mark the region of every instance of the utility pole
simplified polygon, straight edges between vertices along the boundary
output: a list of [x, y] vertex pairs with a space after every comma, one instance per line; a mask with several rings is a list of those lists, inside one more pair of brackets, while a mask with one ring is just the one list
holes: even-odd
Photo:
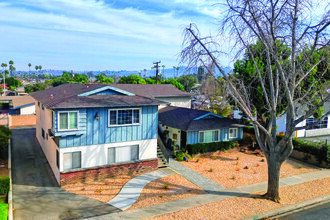
[[159, 66], [159, 62], [160, 63], [162, 62], [160, 61], [156, 62], [153, 62], [154, 66], [155, 69], [156, 67], [156, 85], [158, 82], [158, 78], [159, 68], [158, 70]]

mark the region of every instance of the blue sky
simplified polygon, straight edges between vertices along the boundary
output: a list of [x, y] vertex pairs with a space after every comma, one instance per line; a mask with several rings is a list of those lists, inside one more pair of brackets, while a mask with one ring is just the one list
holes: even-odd
[[[18, 70], [28, 70], [27, 64], [42, 65], [44, 69], [87, 70], [137, 70], [150, 69], [154, 61], [161, 61], [168, 69], [178, 65], [177, 57], [180, 52], [183, 38], [183, 29], [192, 22], [196, 23], [203, 34], [216, 33], [217, 29], [217, 19], [220, 15], [219, 6], [214, 6], [215, 0], [140, 0], [56, 0], [0, 0], [0, 28], [1, 32], [0, 39], [1, 43], [0, 62], [7, 62], [13, 59]], [[225, 56], [223, 66], [229, 65], [229, 60]]]

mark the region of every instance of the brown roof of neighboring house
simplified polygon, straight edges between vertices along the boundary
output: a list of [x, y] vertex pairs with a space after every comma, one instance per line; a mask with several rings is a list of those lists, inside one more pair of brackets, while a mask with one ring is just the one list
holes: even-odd
[[28, 105], [32, 104], [31, 105], [35, 103], [34, 99], [30, 96], [0, 96], [0, 101], [12, 101], [14, 110], [15, 109], [18, 108], [22, 106]]
[[90, 92], [94, 90], [100, 89], [107, 86], [114, 87], [113, 85], [101, 84], [83, 84], [73, 83], [71, 84], [63, 84], [59, 86], [50, 88], [45, 90], [36, 92], [31, 94], [32, 97], [43, 104], [48, 108], [67, 108], [90, 107], [113, 107], [136, 106], [155, 105], [166, 104], [164, 102], [146, 97], [141, 96], [138, 94], [133, 96], [121, 95], [99, 95], [77, 96], [81, 94]]
[[191, 95], [190, 93], [182, 91], [178, 89], [174, 86], [171, 84], [110, 84], [109, 86], [115, 87], [138, 95], [147, 97], [151, 98], [164, 97], [172, 97], [185, 96], [190, 97]]

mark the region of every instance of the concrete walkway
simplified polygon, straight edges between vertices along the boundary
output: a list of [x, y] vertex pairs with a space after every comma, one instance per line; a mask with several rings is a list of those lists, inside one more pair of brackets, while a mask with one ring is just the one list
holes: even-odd
[[204, 190], [209, 193], [217, 192], [226, 189], [225, 187], [210, 179], [206, 177], [191, 169], [172, 158], [170, 158], [170, 160], [169, 167], [173, 169], [179, 173], [182, 176], [191, 182]]
[[[267, 189], [267, 182], [260, 183], [233, 188], [202, 195], [195, 196], [182, 199], [154, 205], [147, 207], [125, 211], [123, 212], [110, 214], [97, 217], [97, 219], [143, 219], [157, 216], [199, 206], [213, 202], [220, 201], [226, 199], [264, 191]], [[330, 177], [330, 170], [322, 170], [320, 171], [293, 176], [280, 179], [280, 187], [289, 186], [311, 181], [325, 178]]]
[[158, 170], [150, 173], [144, 174], [132, 179], [128, 182], [125, 185], [121, 190], [118, 195], [113, 198], [113, 199], [107, 203], [119, 209], [124, 210], [128, 208], [134, 204], [136, 202], [140, 195], [144, 187], [150, 182], [157, 179], [171, 175], [176, 175], [177, 173], [172, 170], [168, 168], [162, 168]]

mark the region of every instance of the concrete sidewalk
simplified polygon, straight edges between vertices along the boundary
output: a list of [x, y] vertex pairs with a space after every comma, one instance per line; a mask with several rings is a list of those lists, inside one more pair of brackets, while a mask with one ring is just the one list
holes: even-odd
[[[97, 217], [97, 219], [143, 219], [157, 216], [174, 212], [210, 203], [248, 194], [256, 193], [267, 189], [267, 182], [260, 183], [233, 188], [220, 191], [215, 191], [212, 193], [186, 198], [179, 200], [172, 201], [165, 203], [153, 205], [148, 207], [144, 207], [139, 209], [135, 209], [127, 211], [105, 215]], [[330, 170], [323, 170], [315, 172], [303, 174], [284, 178], [280, 179], [280, 187], [289, 186], [311, 181], [325, 178], [330, 177]]]
[[158, 170], [153, 172], [144, 174], [132, 179], [128, 182], [126, 183], [117, 196], [116, 196], [109, 202], [107, 203], [119, 209], [124, 210], [128, 208], [134, 204], [136, 202], [140, 195], [144, 187], [150, 182], [157, 179], [171, 175], [175, 175], [178, 174], [174, 171], [168, 168], [162, 168]]
[[191, 169], [172, 158], [170, 158], [170, 160], [169, 167], [173, 169], [177, 172], [182, 176], [191, 182], [204, 190], [209, 193], [211, 193], [219, 191], [226, 189], [225, 187], [210, 179], [206, 177]]

